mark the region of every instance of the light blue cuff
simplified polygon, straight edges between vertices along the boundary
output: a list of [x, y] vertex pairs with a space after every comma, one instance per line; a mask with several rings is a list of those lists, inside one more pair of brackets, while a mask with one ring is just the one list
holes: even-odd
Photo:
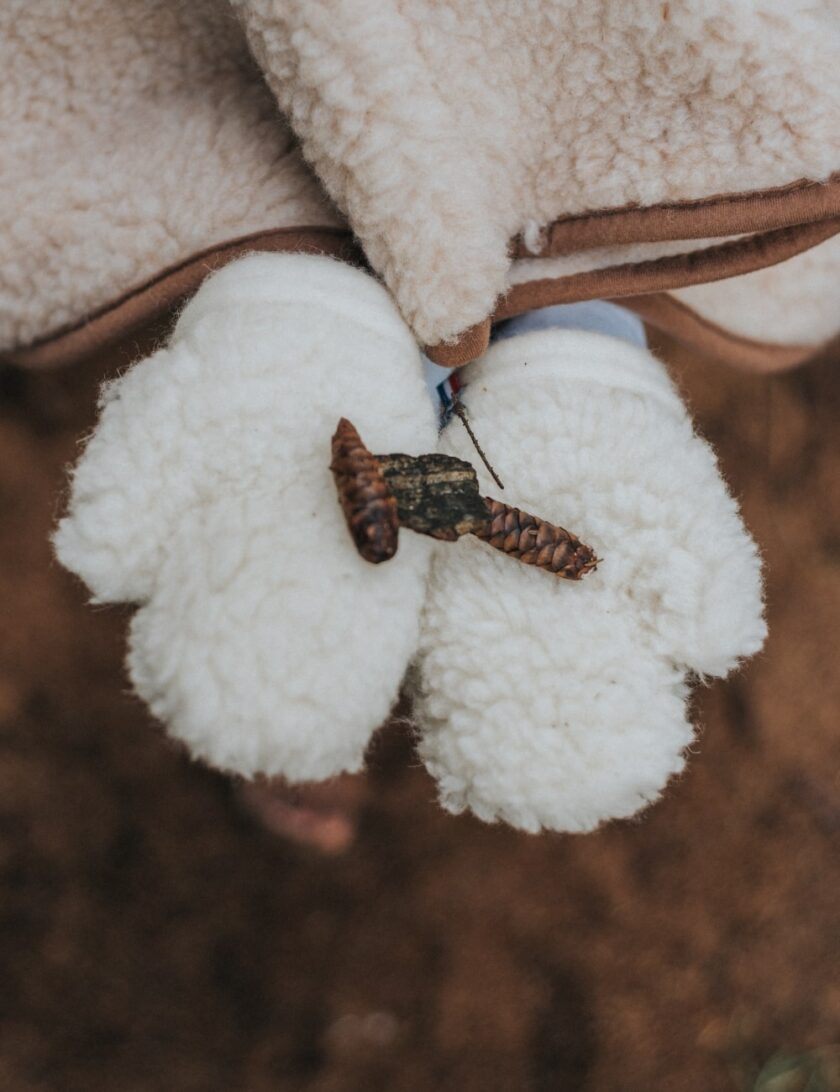
[[[648, 347], [644, 325], [634, 313], [613, 303], [601, 300], [595, 300], [563, 305], [555, 305], [530, 311], [500, 323], [493, 328], [491, 341], [504, 340], [535, 331], [556, 328], [601, 333], [642, 348]], [[426, 382], [435, 406], [443, 411], [445, 420], [452, 399], [456, 394], [448, 389], [453, 375], [452, 370], [435, 364], [424, 356], [424, 369]]]
[[570, 329], [602, 333], [641, 347], [647, 347], [644, 325], [634, 313], [613, 303], [601, 300], [593, 300], [563, 305], [555, 305], [530, 311], [499, 324], [493, 329], [493, 341], [501, 340], [538, 330], [553, 328]]

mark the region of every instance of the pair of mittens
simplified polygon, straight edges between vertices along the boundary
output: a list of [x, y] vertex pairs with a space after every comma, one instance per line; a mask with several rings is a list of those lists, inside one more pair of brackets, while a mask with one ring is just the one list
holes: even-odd
[[441, 450], [478, 463], [461, 422], [454, 421], [438, 439], [436, 419], [422, 379], [420, 352], [386, 291], [366, 274], [323, 257], [261, 254], [233, 263], [209, 279], [183, 311], [168, 345], [104, 388], [99, 422], [73, 474], [69, 508], [54, 537], [59, 560], [85, 580], [96, 601], [138, 603], [129, 638], [128, 669], [138, 694], [194, 755], [224, 770], [313, 781], [360, 768], [369, 736], [388, 715], [412, 660], [423, 759], [439, 781], [443, 805], [529, 829], [589, 830], [606, 818], [629, 815], [655, 796], [681, 764], [692, 733], [685, 714], [686, 674], [723, 675], [764, 638], [758, 556], [704, 442], [699, 439], [663, 369], [648, 352], [600, 335], [549, 330], [498, 343], [465, 372], [469, 415], [505, 484], [504, 500], [576, 532], [595, 548], [603, 563], [580, 582], [567, 582], [503, 556], [475, 538], [444, 544], [403, 530], [396, 558], [375, 567], [358, 556], [343, 519], [329, 466], [331, 437], [340, 416], [351, 419], [372, 452], [418, 454]]

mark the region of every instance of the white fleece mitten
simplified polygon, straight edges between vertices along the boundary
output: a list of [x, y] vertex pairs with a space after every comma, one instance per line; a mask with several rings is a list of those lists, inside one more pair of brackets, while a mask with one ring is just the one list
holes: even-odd
[[404, 534], [395, 560], [375, 567], [359, 558], [347, 530], [329, 467], [331, 437], [342, 414], [353, 420], [374, 451], [418, 454], [433, 449], [437, 436], [433, 411], [422, 381], [418, 349], [385, 289], [360, 271], [322, 257], [261, 254], [232, 263], [207, 281], [182, 313], [168, 346], [134, 367], [103, 391], [100, 420], [74, 473], [69, 509], [54, 538], [60, 561], [83, 578], [98, 602], [131, 601], [141, 605], [131, 625], [128, 665], [135, 687], [154, 712], [198, 756], [220, 768], [241, 773], [283, 774], [294, 780], [320, 779], [360, 767], [370, 733], [387, 717], [416, 644], [432, 541]]
[[[419, 713], [422, 757], [439, 782], [442, 803], [453, 812], [469, 808], [484, 820], [502, 819], [521, 829], [591, 830], [605, 819], [630, 816], [659, 794], [669, 777], [680, 770], [693, 733], [686, 718], [687, 672], [720, 677], [762, 645], [764, 634], [759, 556], [720, 477], [712, 451], [698, 435], [665, 371], [647, 350], [595, 333], [548, 330], [501, 341], [465, 373], [465, 401], [475, 430], [506, 487], [503, 494], [478, 467], [483, 491], [577, 533], [603, 560], [596, 571], [573, 583], [512, 560], [470, 537], [436, 547], [421, 637]], [[442, 434], [440, 450], [478, 463], [466, 432], [456, 420]]]

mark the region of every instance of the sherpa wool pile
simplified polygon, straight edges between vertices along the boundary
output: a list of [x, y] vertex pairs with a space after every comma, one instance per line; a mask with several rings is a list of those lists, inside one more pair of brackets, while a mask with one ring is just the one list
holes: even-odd
[[[467, 539], [435, 552], [421, 640], [421, 754], [440, 785], [443, 805], [527, 829], [590, 830], [605, 818], [629, 816], [657, 797], [670, 776], [681, 770], [693, 730], [686, 718], [686, 672], [721, 677], [761, 647], [765, 636], [759, 557], [720, 476], [712, 450], [698, 435], [662, 365], [645, 349], [596, 333], [549, 329], [496, 343], [481, 361], [467, 369], [465, 399], [477, 435], [492, 438], [493, 465], [505, 483], [504, 500], [578, 532], [602, 559], [598, 569], [577, 584], [551, 579]], [[469, 460], [471, 442], [456, 421], [442, 434], [442, 449]], [[486, 493], [494, 488], [482, 467], [478, 469]]]
[[840, 166], [840, 17], [835, 0], [679, 0], [666, 4], [644, 0], [600, 0], [521, 3], [508, 0], [400, 3], [396, 0], [234, 0], [264, 71], [320, 180], [348, 218], [419, 339], [433, 345], [486, 318], [505, 285], [509, 240], [524, 230], [529, 238], [557, 217], [591, 210], [686, 200], [785, 185], [801, 178], [824, 180]]
[[0, 350], [27, 343], [77, 321], [201, 250], [258, 231], [288, 226], [340, 224], [342, 220], [302, 161], [294, 138], [259, 76], [238, 23], [223, 0], [174, 4], [166, 0], [82, 0], [68, 5], [24, 2], [0, 4], [0, 71], [3, 75], [0, 127]]
[[365, 274], [326, 258], [255, 255], [233, 264], [209, 279], [182, 314], [170, 344], [104, 389], [100, 421], [73, 476], [71, 505], [54, 538], [59, 559], [87, 582], [97, 602], [132, 601], [141, 605], [132, 622], [128, 668], [138, 693], [195, 755], [218, 767], [247, 775], [282, 773], [295, 780], [319, 779], [360, 767], [370, 734], [388, 715], [415, 647], [432, 541], [407, 534], [393, 563], [375, 568], [358, 557], [346, 529], [329, 468], [331, 435], [342, 413], [354, 420], [374, 450], [422, 453], [436, 444], [436, 422], [421, 375], [419, 351], [384, 289]]
[[[647, 351], [599, 334], [547, 330], [498, 343], [468, 375], [467, 405], [506, 483], [505, 500], [578, 532], [604, 557], [598, 572], [573, 585], [501, 555], [474, 539], [443, 545], [403, 530], [396, 559], [377, 567], [360, 560], [343, 520], [328, 467], [331, 435], [340, 415], [353, 419], [372, 451], [432, 451], [438, 441], [416, 344], [385, 290], [367, 275], [324, 258], [259, 254], [233, 264], [207, 281], [180, 318], [170, 344], [105, 388], [101, 418], [73, 477], [69, 512], [56, 533], [57, 556], [87, 582], [97, 600], [139, 602], [132, 626], [128, 668], [139, 693], [194, 754], [224, 769], [308, 779], [358, 769], [370, 734], [386, 716], [418, 647], [420, 752], [440, 782], [443, 805], [522, 827], [585, 830], [610, 817], [629, 815], [654, 798], [681, 763], [692, 732], [685, 713], [686, 671], [721, 676], [761, 645], [764, 634], [758, 557], [706, 444], [698, 438], [662, 366]], [[443, 432], [440, 449], [475, 459], [459, 421]]]
[[[392, 0], [206, 0], [193, 4], [151, 0], [83, 0], [62, 6], [13, 0], [0, 7], [0, 353], [47, 341], [46, 358], [60, 360], [132, 325], [130, 302], [144, 285], [160, 311], [181, 292], [167, 275], [179, 264], [253, 234], [307, 226], [351, 226], [418, 338], [431, 345], [486, 317], [509, 282], [543, 277], [581, 266], [600, 268], [705, 246], [710, 240], [612, 246], [509, 268], [508, 242], [521, 233], [532, 242], [555, 217], [762, 190], [804, 179], [820, 180], [840, 168], [840, 11], [835, 0], [585, 0], [500, 1], [398, 4]], [[840, 249], [824, 243], [817, 264], [793, 259], [767, 280], [744, 278], [682, 291], [682, 300], [737, 334], [785, 344], [814, 345], [840, 331], [836, 302]], [[77, 330], [78, 340], [62, 346], [61, 331]]]

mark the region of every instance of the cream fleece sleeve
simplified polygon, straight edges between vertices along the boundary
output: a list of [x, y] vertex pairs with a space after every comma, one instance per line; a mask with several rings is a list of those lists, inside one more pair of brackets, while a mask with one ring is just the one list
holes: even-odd
[[[662, 5], [643, 0], [559, 0], [522, 4], [501, 0], [411, 0], [233, 0], [261, 68], [327, 191], [342, 209], [418, 338], [427, 345], [450, 339], [485, 318], [506, 286], [510, 240], [521, 233], [533, 242], [543, 227], [562, 217], [631, 205], [639, 208], [783, 186], [803, 178], [821, 181], [840, 168], [840, 82], [837, 77], [840, 18], [835, 0], [688, 0]], [[632, 260], [619, 251], [607, 265]]]

